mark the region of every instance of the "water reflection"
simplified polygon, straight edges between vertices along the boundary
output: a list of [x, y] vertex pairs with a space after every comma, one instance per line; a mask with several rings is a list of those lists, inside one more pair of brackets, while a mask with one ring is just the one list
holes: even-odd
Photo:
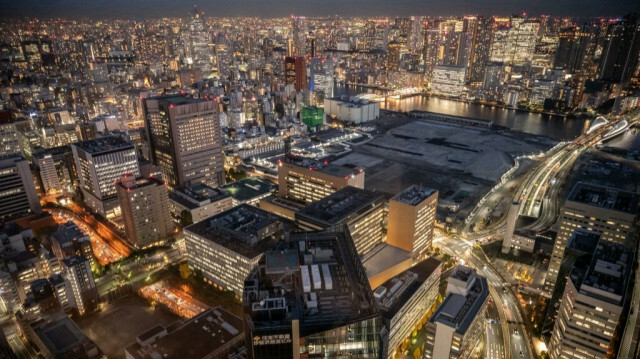
[[[583, 133], [590, 126], [590, 121], [582, 119], [568, 119], [561, 116], [553, 116], [533, 113], [484, 105], [424, 96], [415, 96], [413, 97], [388, 101], [381, 106], [396, 111], [403, 111], [420, 110], [466, 117], [485, 119], [491, 119], [495, 124], [505, 126], [515, 130], [549, 137], [556, 140], [571, 140]], [[334, 96], [348, 95], [353, 96], [362, 93], [380, 93], [375, 90], [358, 86], [335, 85]]]

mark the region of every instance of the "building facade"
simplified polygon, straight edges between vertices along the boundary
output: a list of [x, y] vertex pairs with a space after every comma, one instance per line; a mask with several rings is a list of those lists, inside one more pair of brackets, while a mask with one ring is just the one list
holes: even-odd
[[412, 257], [418, 259], [423, 257], [430, 248], [432, 243], [436, 212], [438, 201], [438, 191], [421, 186], [415, 185], [404, 190], [389, 200], [388, 230], [387, 228], [387, 243], [411, 252]]
[[72, 144], [72, 151], [76, 166], [80, 187], [84, 197], [85, 204], [95, 212], [109, 219], [120, 215], [120, 210], [116, 192], [115, 182], [125, 173], [130, 173], [136, 176], [141, 176], [135, 146], [119, 137], [114, 136], [85, 141]]
[[190, 186], [203, 183], [212, 187], [216, 187], [225, 183], [224, 159], [222, 149], [222, 139], [219, 118], [218, 102], [214, 100], [194, 99], [181, 96], [165, 96], [146, 99], [144, 103], [145, 123], [153, 161], [162, 171], [163, 178], [170, 189], [179, 186]]
[[174, 222], [170, 214], [168, 194], [164, 182], [152, 177], [147, 178], [143, 177], [136, 178], [131, 174], [124, 174], [116, 185], [117, 192], [128, 241], [137, 248], [146, 248], [153, 245], [163, 243], [169, 239], [173, 233], [174, 227]]
[[545, 290], [548, 295], [552, 294], [555, 286], [567, 243], [577, 228], [581, 228], [593, 232], [601, 234], [603, 240], [629, 246], [630, 236], [634, 228], [640, 195], [633, 193], [606, 187], [599, 186], [578, 182], [570, 193], [560, 214], [557, 226], [558, 233], [554, 245], [547, 274], [545, 278]]
[[299, 201], [308, 204], [322, 199], [347, 186], [350, 186], [363, 189], [365, 173], [360, 169], [353, 169], [321, 162], [310, 159], [289, 156], [278, 162], [278, 193], [280, 197]]

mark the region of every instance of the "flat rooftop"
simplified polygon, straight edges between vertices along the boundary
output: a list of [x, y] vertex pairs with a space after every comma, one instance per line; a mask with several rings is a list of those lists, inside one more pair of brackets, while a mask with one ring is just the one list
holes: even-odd
[[229, 183], [221, 187], [220, 188], [231, 196], [236, 200], [240, 202], [244, 202], [259, 197], [263, 196], [274, 191], [278, 187], [274, 184], [258, 177], [251, 177], [241, 180]]
[[291, 325], [291, 320], [296, 319], [300, 321], [301, 337], [375, 317], [379, 314], [363, 268], [346, 229], [332, 231], [292, 234], [289, 241], [282, 240], [270, 251], [266, 253], [258, 266], [246, 279], [243, 297], [243, 311], [250, 320], [256, 331]]
[[439, 284], [440, 267], [442, 262], [432, 257], [424, 260], [407, 270], [386, 281], [374, 291], [374, 296], [383, 315], [391, 317], [397, 313], [409, 300], [415, 293], [431, 275], [437, 275], [438, 279], [437, 283]]
[[93, 154], [107, 153], [110, 152], [128, 149], [133, 149], [134, 147], [133, 143], [128, 142], [119, 136], [112, 136], [108, 137], [98, 138], [97, 139], [79, 142], [72, 144], [88, 153]]
[[363, 265], [369, 278], [371, 278], [390, 268], [394, 267], [407, 260], [411, 259], [411, 253], [403, 249], [385, 243], [381, 243], [377, 245], [362, 258]]
[[338, 177], [346, 177], [358, 174], [364, 171], [360, 168], [353, 168], [345, 166], [332, 164], [327, 161], [319, 161], [314, 159], [296, 156], [285, 156], [281, 161], [295, 166], [307, 168], [310, 170], [314, 170], [326, 174]]
[[180, 95], [168, 95], [166, 96], [160, 96], [149, 98], [152, 100], [156, 100], [160, 102], [166, 102], [172, 105], [181, 105], [194, 103], [205, 102], [210, 100], [202, 99], [196, 99]]
[[58, 242], [58, 243], [62, 244], [76, 240], [84, 239], [88, 240], [88, 235], [82, 232], [74, 222], [69, 221], [64, 224], [60, 225], [56, 231], [51, 234], [51, 237], [55, 238]]
[[240, 339], [242, 342], [243, 324], [241, 319], [219, 307], [208, 309], [183, 323], [179, 323], [166, 327], [159, 325], [141, 334], [137, 339], [144, 341], [166, 330], [168, 334], [157, 339], [150, 346], [142, 346], [137, 342], [127, 347], [127, 351], [137, 359], [153, 357], [172, 359], [185, 358], [203, 358], [219, 349], [229, 342]]
[[413, 206], [415, 206], [431, 196], [438, 191], [437, 190], [423, 186], [419, 185], [414, 185], [409, 187], [401, 192], [392, 197], [392, 200]]
[[205, 184], [198, 184], [191, 187], [183, 188], [177, 188], [169, 194], [169, 198], [174, 201], [177, 202], [187, 208], [194, 209], [207, 204], [214, 203], [225, 198], [230, 197], [230, 194], [218, 188], [214, 188], [210, 187]]
[[606, 241], [600, 241], [596, 247], [589, 261], [577, 262], [569, 276], [580, 293], [617, 305], [622, 305], [630, 277], [631, 267], [633, 263], [634, 255], [633, 251], [621, 245]]
[[466, 296], [454, 293], [449, 293], [443, 302], [428, 321], [441, 323], [455, 329], [456, 333], [464, 335], [472, 322], [484, 304], [488, 297], [489, 292], [486, 278], [480, 276], [476, 276], [476, 280]]
[[300, 215], [304, 218], [310, 218], [324, 223], [328, 225], [333, 225], [341, 223], [351, 215], [360, 212], [369, 208], [377, 202], [381, 202], [384, 197], [381, 193], [371, 191], [350, 186], [347, 186], [324, 198], [307, 206], [298, 212], [296, 216]]
[[43, 324], [41, 327], [35, 330], [36, 334], [44, 344], [55, 357], [62, 357], [62, 355], [67, 355], [71, 353], [70, 351], [75, 351], [73, 348], [84, 344], [90, 342], [77, 325], [68, 317], [62, 317], [58, 320]]
[[602, 208], [634, 215], [637, 211], [640, 194], [586, 183], [578, 182], [569, 195], [568, 200], [575, 202], [582, 203], [590, 206]]
[[259, 231], [271, 225], [276, 225], [280, 221], [280, 229], [284, 224], [284, 219], [276, 215], [253, 206], [242, 204], [226, 211], [198, 222], [185, 228], [185, 230], [207, 239], [244, 256], [249, 258], [253, 258], [260, 255], [273, 246], [277, 239], [275, 236], [282, 233], [276, 232], [265, 238], [259, 238]]

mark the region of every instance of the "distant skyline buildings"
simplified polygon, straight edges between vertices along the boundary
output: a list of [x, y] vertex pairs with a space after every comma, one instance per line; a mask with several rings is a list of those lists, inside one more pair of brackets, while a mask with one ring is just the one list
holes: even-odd
[[[447, 16], [461, 13], [491, 15], [505, 15], [524, 12], [535, 15], [546, 14], [553, 16], [615, 16], [634, 11], [640, 11], [640, 4], [624, 0], [602, 2], [595, 0], [582, 1], [578, 7], [574, 2], [545, 0], [538, 2], [511, 2], [506, 4], [502, 1], [494, 0], [472, 3], [459, 0], [426, 4], [418, 0], [404, 0], [395, 2], [393, 8], [384, 0], [354, 0], [347, 2], [332, 0], [320, 2], [300, 2], [293, 0], [281, 0], [277, 4], [250, 0], [240, 1], [231, 3], [218, 0], [195, 2], [198, 8], [208, 14], [219, 16], [285, 17], [291, 14], [310, 16], [328, 16], [332, 15], [349, 16]], [[0, 7], [4, 9], [0, 17], [41, 17], [45, 18], [58, 17], [127, 18], [146, 18], [166, 16], [170, 14], [183, 14], [185, 9], [193, 4], [178, 0], [162, 0], [154, 1], [154, 6], [150, 6], [150, 2], [134, 2], [122, 0], [88, 4], [80, 0], [60, 0], [47, 3], [31, 0], [20, 2], [1, 0]]]

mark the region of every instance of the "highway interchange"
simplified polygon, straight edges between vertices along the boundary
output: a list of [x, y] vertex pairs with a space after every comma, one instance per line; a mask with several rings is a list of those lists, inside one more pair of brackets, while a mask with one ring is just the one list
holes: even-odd
[[[501, 240], [506, 225], [505, 216], [477, 232], [473, 232], [474, 224], [482, 220], [492, 211], [496, 203], [492, 197], [512, 195], [504, 188], [509, 186], [508, 181], [498, 186], [479, 203], [468, 219], [460, 235], [438, 237], [433, 241], [443, 252], [461, 260], [478, 271], [480, 275], [486, 276], [490, 286], [490, 294], [495, 307], [492, 312], [499, 314], [497, 323], [493, 320], [488, 320], [483, 350], [485, 358], [533, 358], [537, 356], [531, 336], [523, 322], [523, 312], [510, 285], [505, 287], [506, 280], [494, 268], [482, 250], [474, 250], [475, 240], [484, 239]], [[575, 162], [585, 150], [599, 143], [604, 135], [619, 122], [626, 119], [630, 124], [640, 120], [640, 114], [636, 112], [622, 118], [614, 119], [598, 128], [584, 134], [571, 142], [563, 142], [549, 151], [532, 166], [521, 180], [512, 196], [512, 201], [521, 201], [520, 214], [535, 218], [534, 222], [524, 228], [536, 232], [548, 229], [555, 223], [563, 200], [563, 185], [568, 177]]]

